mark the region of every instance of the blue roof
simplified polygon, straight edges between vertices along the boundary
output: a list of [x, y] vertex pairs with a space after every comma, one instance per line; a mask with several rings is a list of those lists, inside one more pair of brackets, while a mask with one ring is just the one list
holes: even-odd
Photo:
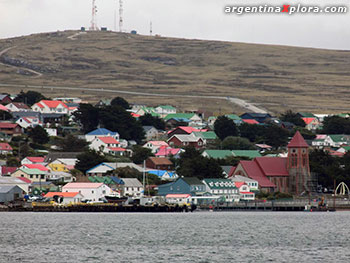
[[176, 173], [166, 171], [164, 170], [155, 170], [151, 171], [148, 171], [149, 174], [151, 174], [155, 175], [159, 177], [163, 177], [165, 173], [169, 173], [168, 174], [170, 178], [174, 176], [175, 174]]
[[114, 135], [118, 135], [118, 133], [117, 132], [113, 132], [107, 129], [103, 128], [99, 128], [95, 130], [88, 133], [87, 135], [100, 135], [98, 136], [105, 135], [109, 135], [107, 134]]
[[170, 118], [179, 122], [190, 122], [192, 121], [187, 118], [183, 118], [173, 117], [175, 118]]
[[86, 173], [88, 173], [92, 170], [98, 167], [103, 165], [108, 167], [114, 170], [116, 168], [113, 168], [113, 167], [109, 165], [104, 162], [101, 163], [87, 170]]
[[110, 179], [115, 182], [115, 183], [120, 185], [125, 184], [123, 180], [115, 176], [111, 176]]

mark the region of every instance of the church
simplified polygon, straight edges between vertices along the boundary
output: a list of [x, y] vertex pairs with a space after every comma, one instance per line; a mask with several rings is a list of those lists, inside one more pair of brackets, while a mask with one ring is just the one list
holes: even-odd
[[311, 180], [309, 164], [309, 146], [298, 130], [287, 146], [288, 150], [288, 155], [286, 158], [280, 157], [257, 157], [251, 161], [240, 161], [233, 174], [234, 175], [239, 175], [248, 177], [254, 180], [258, 181], [261, 191], [268, 192], [276, 192], [276, 191], [298, 195], [312, 191], [311, 190]]

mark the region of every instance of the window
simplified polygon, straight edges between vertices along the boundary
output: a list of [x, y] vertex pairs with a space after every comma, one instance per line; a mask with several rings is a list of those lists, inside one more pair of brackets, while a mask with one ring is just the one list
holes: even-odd
[[41, 179], [45, 179], [45, 175], [41, 175]]
[[102, 194], [106, 194], [106, 191], [104, 190], [103, 189]]
[[33, 175], [30, 175], [31, 180], [33, 177]]
[[92, 189], [91, 193], [94, 194], [94, 191]]

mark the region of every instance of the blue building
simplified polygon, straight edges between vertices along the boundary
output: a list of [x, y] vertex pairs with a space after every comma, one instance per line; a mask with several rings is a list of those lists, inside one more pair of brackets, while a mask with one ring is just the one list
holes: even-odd
[[270, 114], [266, 113], [245, 113], [240, 116], [241, 119], [253, 119], [260, 123], [263, 123], [268, 120], [271, 119], [272, 116]]
[[162, 196], [166, 196], [168, 194], [189, 194], [193, 196], [200, 195], [204, 194], [205, 192], [206, 187], [205, 186], [198, 178], [194, 177], [181, 177], [175, 181], [167, 184], [161, 185], [158, 186], [158, 195]]

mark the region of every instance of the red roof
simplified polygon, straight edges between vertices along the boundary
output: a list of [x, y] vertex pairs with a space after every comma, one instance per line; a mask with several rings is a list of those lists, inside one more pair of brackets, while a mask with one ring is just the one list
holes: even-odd
[[26, 104], [19, 102], [13, 102], [12, 104], [18, 108], [19, 109], [30, 109]]
[[260, 186], [260, 187], [265, 188], [276, 187], [276, 185], [274, 184], [265, 176], [256, 161], [245, 161], [243, 160], [239, 162], [247, 174], [248, 177], [257, 181]]
[[302, 136], [299, 131], [297, 131], [294, 136], [291, 140], [288, 145], [288, 148], [306, 148], [310, 147], [308, 145]]
[[92, 189], [101, 187], [104, 184], [102, 183], [81, 183], [75, 182], [77, 183], [73, 182], [75, 183], [68, 183], [62, 187], [68, 189], [72, 188], [75, 189], [83, 188]]
[[313, 117], [309, 118], [302, 118], [306, 125], [310, 124], [311, 122], [315, 120], [315, 118]]
[[232, 177], [236, 169], [236, 166], [232, 166], [229, 172], [228, 177]]
[[43, 157], [26, 157], [27, 159], [33, 163], [43, 163], [45, 158]]
[[119, 147], [108, 147], [108, 149], [109, 149], [116, 152], [122, 152], [126, 151], [126, 149]]
[[289, 176], [289, 174], [287, 170], [287, 158], [277, 157], [256, 157], [254, 160], [259, 166], [263, 172], [265, 176]]
[[1, 124], [0, 122], [0, 128], [11, 129], [13, 129], [17, 127], [19, 125], [15, 123], [6, 123], [2, 122]]
[[193, 127], [187, 126], [179, 126], [170, 131], [168, 131], [168, 135], [169, 134], [173, 132], [178, 129], [180, 129], [184, 131], [188, 134], [191, 134], [193, 132], [205, 132], [209, 130], [205, 129], [198, 129]]
[[168, 148], [165, 146], [160, 147], [159, 151], [154, 155], [157, 156], [165, 156], [174, 155], [178, 154], [181, 150], [182, 149], [176, 148]]
[[12, 151], [13, 150], [11, 146], [7, 143], [0, 143], [0, 150], [5, 151]]
[[29, 179], [24, 177], [16, 177], [26, 183], [30, 184], [33, 182]]
[[56, 195], [68, 198], [69, 197], [73, 198], [74, 197], [80, 193], [78, 192], [48, 192], [44, 197], [48, 198], [53, 197]]
[[131, 116], [137, 118], [141, 116], [141, 115], [131, 112]]
[[240, 194], [255, 194], [252, 192], [240, 192]]
[[41, 171], [44, 171], [45, 172], [50, 170], [43, 165], [41, 164], [24, 164], [23, 166], [26, 168], [33, 169], [37, 169]]
[[98, 137], [98, 139], [100, 139], [103, 143], [108, 144], [119, 144], [119, 143], [115, 138], [111, 137]]
[[254, 119], [242, 119], [243, 122], [250, 124], [259, 124], [259, 122]]
[[245, 185], [245, 182], [235, 182], [235, 186], [238, 188], [239, 188], [243, 185]]
[[68, 109], [68, 106], [64, 103], [62, 101], [52, 100], [41, 100], [38, 104], [38, 105], [40, 108], [39, 104], [45, 104], [47, 107], [52, 108], [56, 108], [60, 105], [61, 105], [66, 108]]
[[5, 105], [0, 104], [0, 110], [5, 111], [9, 111], [9, 109], [4, 106]]
[[7, 175], [9, 175], [15, 172], [18, 168], [19, 167], [14, 167], [2, 166], [1, 168], [1, 172], [2, 176]]

